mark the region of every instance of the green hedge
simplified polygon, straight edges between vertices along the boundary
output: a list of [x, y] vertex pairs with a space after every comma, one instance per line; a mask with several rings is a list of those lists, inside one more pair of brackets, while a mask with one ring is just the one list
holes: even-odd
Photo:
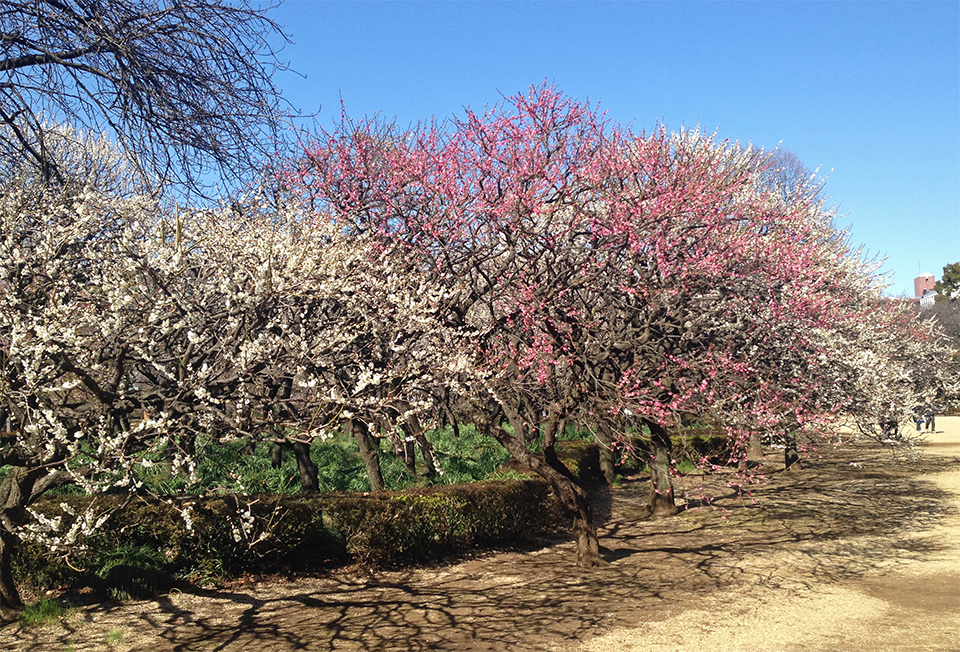
[[605, 479], [600, 464], [599, 444], [592, 440], [565, 440], [557, 443], [557, 456], [577, 479], [581, 484], [586, 486], [605, 483]]
[[562, 511], [544, 482], [537, 480], [504, 480], [359, 495], [341, 495], [326, 507], [334, 527], [345, 540], [347, 550], [358, 563], [368, 566], [390, 566], [433, 559], [443, 555], [480, 546], [514, 543], [528, 539], [538, 532], [557, 528], [562, 520]]
[[[558, 458], [583, 487], [604, 483], [605, 479], [600, 466], [599, 446], [594, 440], [565, 440], [557, 442], [556, 453]], [[500, 467], [499, 472], [516, 474], [522, 477], [539, 479], [536, 472], [514, 459], [511, 459]]]
[[[137, 595], [163, 589], [176, 578], [197, 583], [248, 572], [309, 571], [352, 559], [360, 565], [373, 568], [423, 562], [479, 546], [513, 545], [547, 530], [557, 529], [563, 523], [562, 510], [544, 482], [537, 480], [504, 480], [392, 492], [324, 494], [312, 497], [275, 495], [263, 496], [182, 497], [165, 501], [137, 496], [124, 505], [121, 496], [99, 496], [96, 505], [101, 511], [116, 510], [95, 536], [90, 537], [85, 550], [56, 558], [39, 545], [24, 542], [15, 557], [15, 572], [19, 583], [39, 588], [68, 584], [91, 584], [116, 595]], [[81, 495], [62, 495], [40, 502], [34, 509], [51, 517], [62, 514], [61, 502], [80, 513], [91, 499]], [[193, 528], [189, 531], [181, 512], [188, 508]]]
[[[671, 442], [673, 449], [673, 457], [678, 461], [684, 460], [697, 466], [705, 458], [724, 465], [730, 454], [730, 444], [727, 434], [722, 431], [703, 428], [685, 430], [682, 434], [671, 436]], [[649, 438], [634, 436], [625, 439], [624, 444], [630, 446], [629, 454], [622, 455], [623, 449], [617, 450], [621, 455], [617, 465], [618, 472], [628, 474], [640, 472], [646, 467], [653, 452]]]

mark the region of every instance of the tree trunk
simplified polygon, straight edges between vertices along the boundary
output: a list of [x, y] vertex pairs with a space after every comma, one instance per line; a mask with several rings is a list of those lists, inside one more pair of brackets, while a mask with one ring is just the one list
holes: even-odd
[[560, 496], [566, 508], [573, 515], [573, 530], [576, 541], [577, 565], [584, 567], [593, 567], [604, 563], [599, 551], [599, 541], [591, 510], [585, 492], [573, 481], [561, 475], [562, 480], [551, 483]]
[[0, 483], [0, 619], [7, 620], [16, 616], [16, 611], [22, 608], [23, 604], [13, 580], [12, 569], [12, 556], [18, 540], [12, 530], [22, 522], [25, 506], [30, 503], [33, 491], [34, 480], [39, 471], [15, 466], [9, 470], [8, 474]]
[[415, 452], [418, 447], [423, 457], [424, 465], [424, 475], [427, 479], [435, 477], [437, 472], [436, 465], [432, 450], [432, 446], [424, 434], [425, 430], [422, 426], [420, 420], [416, 415], [412, 415], [401, 427], [407, 440], [411, 443], [411, 459], [415, 460]]
[[[599, 551], [599, 541], [587, 495], [583, 488], [574, 481], [569, 471], [556, 459], [556, 464], [566, 472], [562, 471], [548, 463], [546, 455], [533, 453], [526, 447], [525, 426], [518, 420], [511, 420], [515, 432], [513, 436], [502, 428], [495, 431], [495, 438], [501, 442], [518, 462], [532, 470], [549, 482], [573, 520], [573, 531], [576, 542], [577, 566], [594, 567], [604, 563]], [[552, 445], [547, 449], [552, 452]]]
[[795, 431], [789, 431], [785, 433], [784, 466], [785, 470], [789, 470], [793, 469], [798, 470], [802, 468], [796, 442], [796, 435]]
[[370, 434], [367, 424], [357, 418], [350, 422], [352, 434], [359, 446], [361, 456], [364, 462], [372, 491], [379, 491], [384, 489], [384, 484], [379, 456], [379, 446], [376, 438]]
[[673, 467], [672, 454], [672, 444], [666, 428], [654, 422], [648, 421], [646, 423], [651, 432], [652, 453], [649, 464], [651, 471], [651, 489], [647, 508], [649, 517], [663, 517], [675, 515], [680, 511], [675, 503], [674, 488], [672, 483], [671, 472]]
[[601, 470], [608, 485], [612, 486], [616, 480], [615, 459], [613, 448], [615, 439], [613, 435], [607, 427], [601, 426], [597, 432], [597, 440], [599, 452], [599, 461]]
[[16, 537], [0, 525], [0, 620], [6, 621], [16, 617], [18, 611], [24, 606], [13, 580], [12, 569], [12, 555], [16, 542]]
[[432, 450], [432, 446], [423, 433], [419, 433], [415, 435], [415, 440], [420, 449], [423, 456], [425, 470], [423, 475], [427, 478], [434, 478], [437, 473], [436, 464]]
[[738, 469], [744, 470], [751, 466], [762, 463], [764, 458], [763, 450], [759, 433], [751, 432], [749, 436], [745, 450], [740, 453], [739, 458]]
[[318, 467], [312, 460], [310, 454], [310, 446], [307, 442], [293, 441], [292, 447], [298, 466], [298, 471], [302, 493], [319, 493]]
[[764, 453], [762, 445], [761, 436], [759, 433], [754, 432], [750, 434], [747, 455], [747, 459], [752, 462], [763, 462], [764, 458]]
[[415, 477], [417, 476], [416, 461], [416, 445], [414, 441], [405, 437], [402, 443], [402, 451], [404, 464], [410, 474]]
[[74, 477], [63, 470], [56, 470], [13, 466], [9, 470], [7, 476], [0, 480], [0, 621], [16, 616], [16, 612], [22, 608], [23, 604], [13, 580], [12, 569], [12, 558], [18, 539], [13, 533], [14, 529], [23, 522], [26, 515], [26, 507], [51, 488], [73, 482]]

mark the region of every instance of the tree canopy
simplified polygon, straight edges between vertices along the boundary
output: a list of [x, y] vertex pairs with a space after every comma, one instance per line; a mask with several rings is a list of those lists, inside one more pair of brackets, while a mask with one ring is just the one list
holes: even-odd
[[[943, 372], [924, 376], [916, 365], [924, 352], [945, 349], [937, 334], [913, 337], [909, 311], [884, 302], [876, 269], [831, 226], [833, 214], [814, 185], [768, 174], [754, 151], [715, 141], [699, 131], [635, 133], [604, 121], [597, 110], [544, 85], [441, 125], [431, 124], [400, 132], [375, 121], [349, 122], [319, 137], [287, 172], [289, 188], [348, 232], [370, 234], [385, 242], [401, 242], [424, 257], [423, 270], [450, 291], [444, 319], [453, 330], [469, 329], [470, 374], [459, 383], [459, 414], [499, 439], [513, 456], [551, 481], [575, 517], [580, 563], [597, 563], [596, 538], [584, 497], [552, 450], [555, 433], [571, 422], [621, 437], [631, 428], [648, 427], [661, 446], [669, 447], [668, 431], [687, 415], [716, 416], [732, 434], [766, 429], [790, 431], [808, 424], [827, 424], [844, 412], [855, 412], [868, 435], [882, 437], [877, 424], [905, 420], [922, 394], [944, 382]], [[654, 470], [651, 510], [672, 507], [668, 469]], [[906, 337], [917, 347], [895, 355], [890, 347]], [[666, 449], [656, 459], [670, 460]]]
[[960, 261], [944, 266], [942, 279], [935, 283], [935, 289], [938, 294], [938, 300], [951, 300], [956, 301], [960, 293]]
[[557, 455], [557, 438], [571, 425], [594, 433], [605, 449], [627, 449], [636, 433], [649, 432], [652, 479], [648, 514], [674, 514], [671, 433], [691, 418], [710, 420], [728, 436], [734, 462], [743, 456], [749, 437], [763, 433], [786, 437], [803, 428], [829, 430], [851, 416], [865, 435], [893, 444], [889, 425], [903, 423], [933, 394], [954, 391], [953, 351], [935, 323], [918, 319], [908, 306], [885, 300], [877, 271], [832, 225], [833, 211], [814, 187], [773, 185], [754, 152], [695, 131], [637, 133], [606, 121], [598, 109], [542, 85], [479, 112], [402, 131], [374, 120], [343, 123], [316, 138], [253, 193], [205, 209], [173, 206], [143, 183], [129, 154], [110, 141], [61, 128], [43, 134], [61, 179], [53, 184], [31, 160], [8, 158], [0, 192], [0, 422], [12, 416], [18, 432], [0, 448], [0, 464], [10, 469], [0, 483], [0, 609], [20, 601], [9, 573], [9, 553], [18, 538], [29, 537], [62, 547], [90, 532], [103, 515], [94, 511], [68, 532], [29, 516], [29, 504], [56, 485], [78, 484], [90, 493], [145, 490], [137, 471], [161, 462], [190, 486], [204, 442], [265, 441], [299, 447], [303, 478], [309, 479], [309, 443], [347, 430], [376, 457], [376, 437], [422, 442], [424, 430], [446, 423], [473, 423], [550, 483], [572, 517], [580, 565], [600, 564], [599, 544], [585, 490]]

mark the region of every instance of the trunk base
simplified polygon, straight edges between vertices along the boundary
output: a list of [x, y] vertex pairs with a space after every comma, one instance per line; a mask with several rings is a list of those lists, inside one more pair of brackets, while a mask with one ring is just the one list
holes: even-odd
[[0, 531], [0, 620], [5, 621], [17, 618], [24, 605], [14, 582], [12, 571], [12, 555], [16, 540], [11, 534], [5, 531]]
[[646, 508], [647, 512], [647, 518], [660, 518], [673, 516], [679, 513], [680, 509], [676, 504], [674, 498], [672, 488], [671, 488], [668, 495], [651, 491], [651, 496]]

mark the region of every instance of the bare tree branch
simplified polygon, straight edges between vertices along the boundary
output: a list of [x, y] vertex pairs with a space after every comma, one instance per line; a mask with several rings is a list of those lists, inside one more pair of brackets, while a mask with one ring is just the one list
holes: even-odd
[[283, 119], [289, 116], [270, 77], [284, 66], [277, 60], [275, 44], [286, 39], [279, 26], [265, 15], [274, 5], [256, 6], [247, 1], [205, 0], [0, 0], [0, 125], [0, 153], [12, 157], [28, 157], [52, 179], [58, 163], [49, 159], [42, 146], [44, 131], [57, 122], [109, 134], [125, 151], [135, 154], [151, 183], [176, 183], [195, 191], [219, 183], [246, 183], [256, 163], [272, 151]]

